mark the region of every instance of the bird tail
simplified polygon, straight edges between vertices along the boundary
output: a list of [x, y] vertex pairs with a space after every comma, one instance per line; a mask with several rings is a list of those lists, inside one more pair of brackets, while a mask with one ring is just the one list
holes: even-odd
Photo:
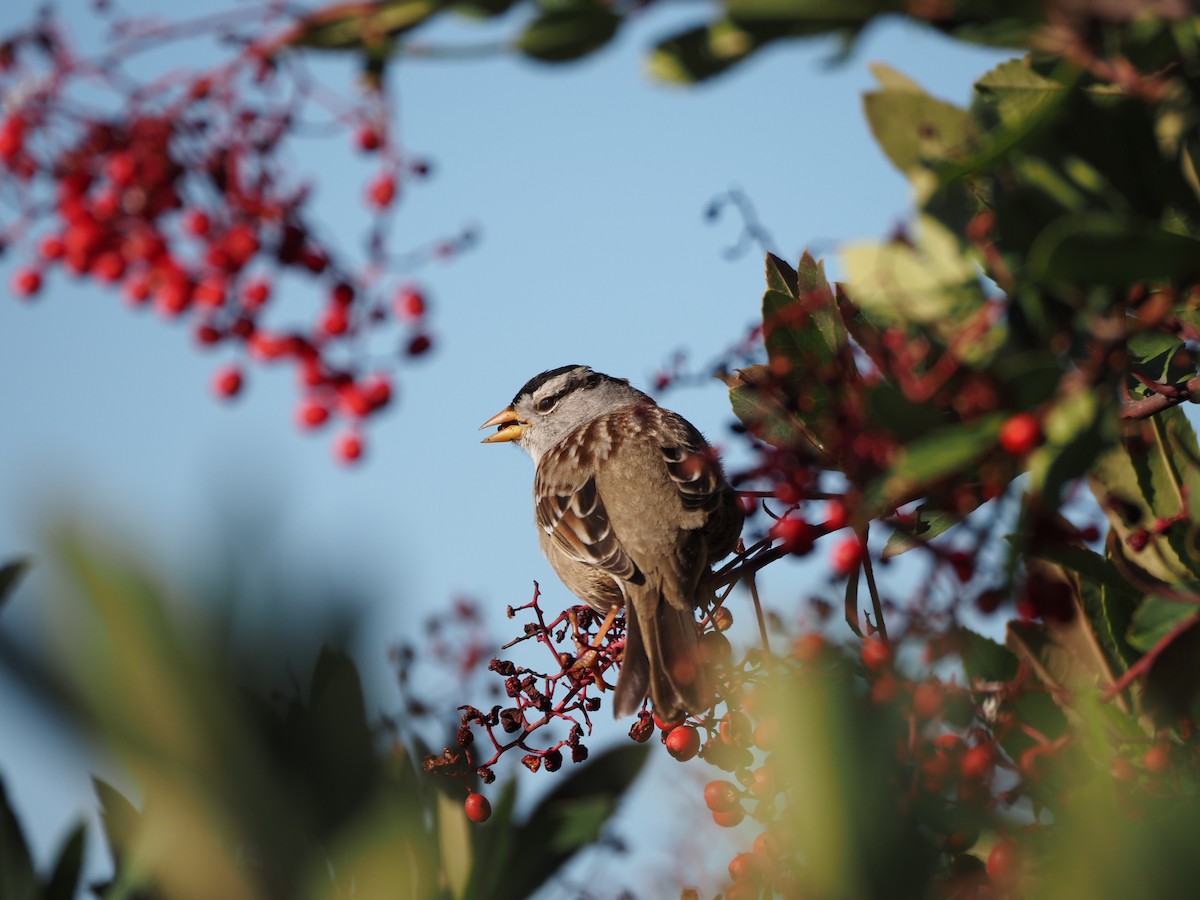
[[659, 588], [647, 583], [642, 591], [626, 599], [626, 638], [621, 670], [615, 690], [614, 711], [617, 718], [635, 713], [647, 695], [660, 718], [666, 721], [675, 720], [687, 713], [698, 713], [711, 704], [705, 683], [695, 619], [691, 612], [680, 609], [665, 600]]

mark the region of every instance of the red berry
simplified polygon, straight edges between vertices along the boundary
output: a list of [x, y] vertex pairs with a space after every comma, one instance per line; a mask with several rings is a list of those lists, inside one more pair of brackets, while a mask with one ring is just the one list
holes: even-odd
[[856, 536], [852, 536], [839, 541], [834, 547], [830, 556], [830, 563], [835, 575], [844, 576], [848, 575], [860, 565], [864, 554], [864, 547], [861, 540]]
[[336, 336], [345, 334], [349, 327], [349, 320], [346, 309], [342, 306], [334, 304], [328, 307], [321, 321], [321, 328], [327, 335]]
[[390, 403], [392, 396], [392, 386], [386, 377], [382, 375], [373, 375], [363, 380], [361, 387], [372, 411], [385, 407]]
[[1170, 767], [1170, 757], [1169, 748], [1164, 745], [1156, 745], [1146, 752], [1142, 759], [1143, 765], [1147, 771], [1153, 774], [1161, 774], [1167, 771]]
[[60, 259], [65, 255], [66, 249], [63, 240], [59, 237], [55, 235], [48, 235], [41, 240], [39, 247], [39, 253], [42, 258], [46, 260], [56, 260]]
[[240, 369], [235, 366], [227, 366], [217, 371], [212, 384], [214, 392], [221, 398], [232, 398], [240, 392], [243, 386], [243, 377]]
[[329, 419], [329, 408], [313, 400], [306, 400], [298, 407], [296, 415], [297, 424], [304, 429], [313, 429], [319, 427]]
[[491, 813], [491, 808], [490, 803], [484, 795], [472, 792], [468, 794], [464, 803], [464, 807], [466, 814], [473, 822], [480, 823], [487, 821], [490, 817]]
[[379, 149], [383, 143], [383, 137], [379, 130], [373, 125], [368, 124], [362, 126], [357, 133], [356, 139], [359, 149], [365, 152], [373, 152]]
[[207, 213], [202, 210], [192, 210], [185, 215], [184, 220], [184, 229], [192, 235], [198, 237], [206, 235], [210, 231], [211, 225], [211, 220]]
[[731, 782], [724, 780], [715, 780], [708, 783], [704, 789], [704, 799], [708, 808], [714, 812], [730, 810], [740, 805], [740, 795], [738, 789]]
[[747, 747], [751, 744], [753, 728], [748, 717], [742, 712], [736, 710], [728, 713], [722, 718], [719, 724], [719, 733], [722, 741], [732, 746]]
[[715, 823], [722, 827], [734, 827], [741, 823], [744, 819], [745, 813], [742, 807], [739, 805], [727, 810], [713, 811], [712, 816]]
[[913, 690], [913, 710], [917, 717], [925, 720], [932, 719], [941, 714], [943, 705], [943, 692], [939, 685], [928, 682], [922, 682]]
[[242, 306], [249, 312], [257, 311], [266, 303], [270, 296], [271, 288], [270, 282], [263, 279], [257, 279], [246, 284], [242, 292]]
[[218, 308], [224, 305], [226, 298], [227, 284], [224, 276], [209, 276], [198, 283], [193, 292], [193, 299], [199, 305], [210, 308]]
[[19, 297], [30, 297], [38, 293], [42, 286], [42, 276], [36, 269], [28, 268], [17, 269], [13, 276], [10, 285], [13, 294]]
[[335, 458], [344, 463], [353, 463], [360, 459], [363, 453], [364, 447], [361, 437], [355, 432], [351, 431], [339, 435], [335, 441], [334, 448]]
[[665, 742], [668, 753], [676, 759], [682, 762], [692, 759], [699, 750], [701, 741], [699, 734], [693, 726], [683, 725], [673, 729], [667, 734]]
[[987, 745], [981, 744], [969, 748], [963, 756], [960, 766], [961, 773], [964, 778], [970, 780], [986, 780], [991, 774], [995, 758], [993, 748]]
[[891, 647], [879, 638], [868, 638], [863, 642], [861, 653], [863, 662], [867, 669], [874, 671], [882, 669], [890, 663], [892, 656]]
[[737, 882], [754, 881], [762, 876], [762, 868], [758, 860], [752, 853], [742, 852], [733, 857], [728, 866], [731, 879]]
[[419, 319], [425, 314], [427, 307], [426, 301], [422, 293], [414, 287], [406, 286], [398, 291], [394, 300], [394, 311], [397, 317], [404, 319]]
[[1127, 760], [1123, 758], [1118, 757], [1113, 759], [1110, 769], [1110, 775], [1115, 781], [1122, 782], [1132, 782], [1136, 777], [1136, 771], [1131, 763]]
[[655, 711], [652, 716], [655, 725], [664, 732], [669, 732], [683, 723], [684, 717], [668, 721], [662, 719]]
[[1001, 447], [1008, 453], [1015, 456], [1021, 456], [1028, 453], [1037, 446], [1042, 437], [1040, 424], [1036, 417], [1029, 413], [1018, 413], [1005, 421], [1000, 430], [999, 439]]
[[797, 516], [788, 515], [778, 520], [771, 526], [769, 534], [771, 538], [781, 541], [781, 545], [787, 552], [799, 555], [807, 554], [812, 548], [815, 535], [815, 531], [809, 523]]
[[119, 187], [125, 187], [132, 183], [137, 173], [137, 164], [131, 154], [127, 152], [118, 152], [110, 156], [106, 168], [106, 172], [111, 182]]
[[846, 526], [849, 518], [849, 514], [845, 503], [841, 500], [836, 499], [828, 502], [826, 509], [826, 519], [824, 523], [824, 527], [827, 532], [837, 531]]
[[986, 870], [990, 880], [999, 885], [1007, 885], [1013, 883], [1018, 877], [1021, 865], [1021, 854], [1019, 846], [1012, 839], [1002, 839], [993, 848], [989, 854], [986, 865]]
[[195, 330], [194, 335], [198, 343], [205, 346], [214, 344], [219, 342], [223, 335], [218, 329], [208, 324], [200, 324]]
[[390, 206], [396, 197], [396, 182], [392, 175], [386, 173], [379, 176], [369, 184], [367, 194], [369, 203], [379, 209], [384, 209]]

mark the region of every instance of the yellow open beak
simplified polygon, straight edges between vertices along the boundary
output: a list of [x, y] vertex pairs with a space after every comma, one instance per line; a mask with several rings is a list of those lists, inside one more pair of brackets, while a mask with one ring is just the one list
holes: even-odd
[[528, 425], [519, 421], [516, 412], [510, 406], [490, 418], [481, 425], [481, 429], [502, 425], [506, 426], [482, 440], [482, 443], [510, 442], [518, 439]]

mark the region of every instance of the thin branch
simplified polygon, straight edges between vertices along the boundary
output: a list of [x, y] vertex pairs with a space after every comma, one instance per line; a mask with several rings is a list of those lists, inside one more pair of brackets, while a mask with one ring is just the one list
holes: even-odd
[[862, 567], [865, 574], [875, 616], [875, 625], [879, 634], [885, 641], [888, 637], [884, 620], [881, 600], [877, 587], [869, 551], [866, 551], [869, 525], [864, 525], [859, 537], [864, 549]]
[[1200, 376], [1195, 376], [1182, 384], [1170, 386], [1177, 389], [1173, 391], [1156, 392], [1144, 398], [1123, 405], [1119, 414], [1120, 418], [1133, 420], [1149, 418], [1169, 408], [1190, 400], [1200, 392]]
[[754, 576], [750, 575], [746, 580], [749, 589], [751, 594], [757, 619], [763, 651], [765, 658], [770, 658], [770, 652], [768, 636], [764, 615], [760, 601]]
[[1102, 696], [1105, 701], [1109, 701], [1126, 689], [1138, 678], [1147, 673], [1157, 659], [1181, 634], [1200, 623], [1200, 613], [1195, 613], [1181, 620], [1117, 680], [1107, 688]]

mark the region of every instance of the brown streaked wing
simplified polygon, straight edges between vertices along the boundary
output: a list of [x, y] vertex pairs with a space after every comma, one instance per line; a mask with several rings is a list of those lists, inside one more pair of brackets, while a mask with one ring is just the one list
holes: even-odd
[[540, 466], [535, 482], [537, 524], [572, 558], [600, 569], [624, 581], [640, 583], [645, 579], [620, 543], [612, 528], [607, 512], [596, 488], [594, 476], [577, 483], [547, 483]]

